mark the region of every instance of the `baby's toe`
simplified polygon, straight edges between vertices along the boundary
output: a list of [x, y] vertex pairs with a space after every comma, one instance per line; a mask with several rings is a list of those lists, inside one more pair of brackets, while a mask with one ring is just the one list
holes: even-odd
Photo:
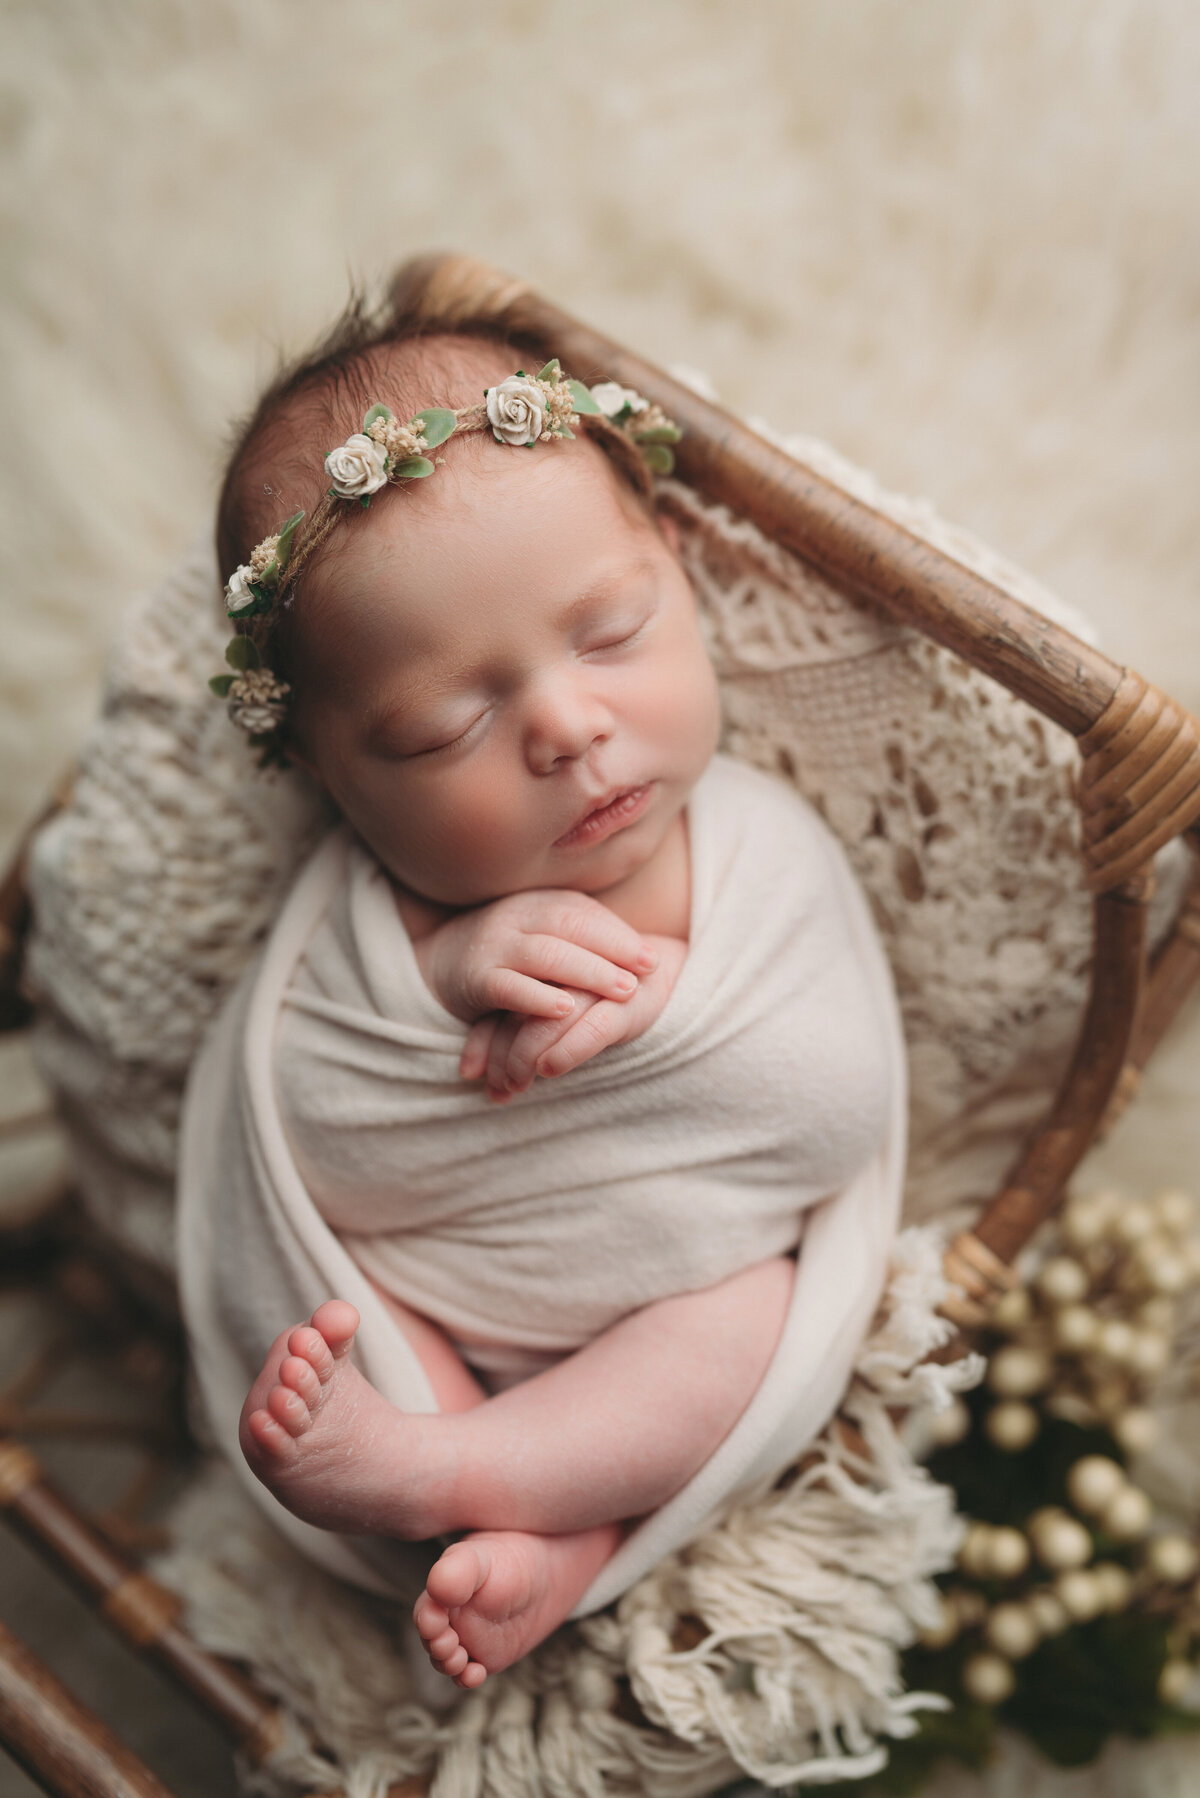
[[448, 1657], [438, 1657], [438, 1665], [441, 1672], [452, 1678], [462, 1673], [469, 1664], [469, 1656], [465, 1647], [460, 1644]]
[[271, 1460], [288, 1462], [293, 1458], [295, 1451], [293, 1438], [266, 1409], [256, 1409], [245, 1418], [245, 1428], [255, 1448]]
[[481, 1663], [470, 1661], [464, 1669], [455, 1679], [455, 1683], [467, 1690], [474, 1690], [483, 1684], [487, 1677], [487, 1670]]
[[490, 1568], [490, 1557], [486, 1550], [469, 1541], [461, 1541], [448, 1548], [431, 1570], [427, 1578], [427, 1590], [433, 1601], [447, 1609], [467, 1603], [483, 1583]]
[[432, 1658], [439, 1662], [444, 1662], [461, 1646], [457, 1632], [448, 1628], [425, 1642], [426, 1650]]
[[302, 1325], [292, 1331], [287, 1340], [287, 1347], [291, 1356], [305, 1361], [311, 1366], [322, 1386], [328, 1381], [333, 1371], [335, 1363], [330, 1347], [321, 1333], [310, 1325]]
[[313, 1314], [312, 1325], [324, 1338], [335, 1359], [339, 1359], [348, 1352], [360, 1320], [359, 1315], [354, 1306], [345, 1301], [335, 1299], [323, 1303]]
[[424, 1593], [418, 1600], [414, 1608], [414, 1622], [425, 1644], [448, 1627], [450, 1620], [445, 1609], [431, 1600], [428, 1594]]
[[310, 1409], [319, 1403], [321, 1395], [321, 1381], [311, 1362], [299, 1356], [289, 1356], [281, 1363], [278, 1372], [279, 1383], [296, 1393]]
[[293, 1437], [301, 1436], [312, 1427], [312, 1416], [308, 1407], [297, 1393], [284, 1386], [275, 1386], [267, 1397], [267, 1409], [276, 1422]]

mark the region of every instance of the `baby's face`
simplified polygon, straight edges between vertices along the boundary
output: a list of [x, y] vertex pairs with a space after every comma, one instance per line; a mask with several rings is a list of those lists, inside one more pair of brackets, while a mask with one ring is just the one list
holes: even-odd
[[695, 596], [671, 548], [593, 446], [557, 443], [529, 450], [492, 446], [346, 520], [315, 578], [320, 584], [296, 713], [306, 762], [383, 865], [409, 890], [444, 905], [471, 906], [521, 890], [561, 886], [598, 895], [628, 877], [657, 850], [716, 747], [719, 725], [716, 679], [699, 631]]

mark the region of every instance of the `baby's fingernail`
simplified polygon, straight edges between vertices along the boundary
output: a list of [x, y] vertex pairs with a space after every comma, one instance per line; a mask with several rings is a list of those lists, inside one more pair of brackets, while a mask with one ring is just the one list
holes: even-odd
[[536, 1064], [536, 1071], [539, 1076], [545, 1078], [549, 1078], [554, 1077], [554, 1070], [551, 1064], [546, 1060], [539, 1060]]
[[559, 1016], [566, 1016], [573, 1008], [573, 1002], [567, 994], [563, 994], [556, 1002], [556, 1009]]
[[638, 983], [636, 977], [627, 973], [619, 974], [614, 983], [617, 990], [628, 994], [636, 990]]
[[648, 947], [643, 947], [639, 959], [639, 965], [649, 971], [656, 967], [658, 963], [658, 954], [652, 949]]

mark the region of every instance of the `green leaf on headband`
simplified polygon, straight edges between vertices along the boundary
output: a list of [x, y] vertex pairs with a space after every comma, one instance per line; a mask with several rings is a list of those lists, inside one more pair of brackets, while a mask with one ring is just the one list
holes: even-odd
[[453, 411], [442, 408], [429, 408], [415, 416], [411, 423], [419, 425], [428, 447], [436, 447], [446, 441], [453, 433], [457, 427], [457, 418]]
[[225, 650], [225, 658], [230, 667], [240, 672], [255, 670], [261, 668], [261, 659], [255, 644], [247, 636], [237, 635], [231, 641]]
[[639, 432], [635, 429], [633, 434], [639, 444], [673, 444], [680, 441], [682, 433], [677, 426], [667, 423]]
[[582, 382], [572, 379], [567, 382], [571, 393], [575, 410], [582, 415], [603, 416], [602, 410], [593, 398], [589, 390]]
[[288, 518], [278, 533], [278, 543], [271, 567], [276, 570], [276, 578], [282, 575], [290, 556], [295, 531], [306, 515], [303, 509]]
[[558, 357], [552, 359], [544, 365], [535, 378], [539, 381], [554, 383], [561, 379], [561, 367]]
[[364, 417], [362, 430], [366, 433], [375, 420], [381, 418], [389, 422], [393, 415], [389, 408], [384, 405], [377, 403], [368, 410]]
[[575, 434], [568, 425], [562, 424], [555, 434], [559, 437], [574, 440]]
[[236, 677], [232, 674], [222, 674], [211, 678], [208, 683], [210, 690], [219, 698], [227, 697]]
[[423, 456], [415, 456], [398, 463], [393, 471], [394, 475], [400, 478], [422, 478], [434, 472], [434, 463]]
[[664, 444], [653, 442], [644, 442], [639, 447], [647, 465], [655, 474], [670, 475], [675, 467], [675, 459], [671, 449]]

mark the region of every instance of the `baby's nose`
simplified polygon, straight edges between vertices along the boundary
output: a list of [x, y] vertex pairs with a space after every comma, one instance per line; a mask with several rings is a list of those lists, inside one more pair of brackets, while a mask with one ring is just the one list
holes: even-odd
[[577, 760], [612, 733], [612, 718], [606, 706], [579, 684], [564, 681], [543, 687], [530, 708], [526, 734], [526, 749], [530, 764], [538, 772], [549, 772], [561, 762]]

